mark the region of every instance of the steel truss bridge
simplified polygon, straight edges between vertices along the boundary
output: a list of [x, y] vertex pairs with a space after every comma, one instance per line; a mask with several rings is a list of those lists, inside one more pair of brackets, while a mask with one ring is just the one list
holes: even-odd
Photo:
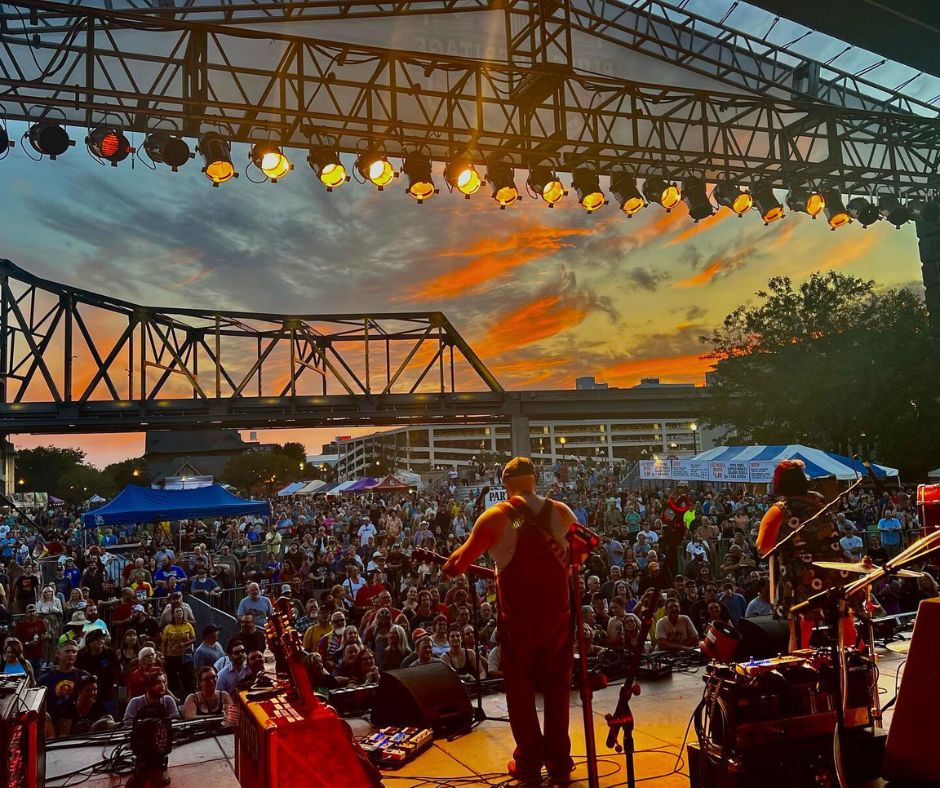
[[[326, 146], [348, 154], [377, 142], [393, 157], [420, 150], [441, 161], [471, 149], [482, 158], [496, 155], [519, 168], [547, 162], [563, 172], [584, 164], [608, 175], [615, 166], [626, 166], [639, 176], [739, 176], [747, 183], [762, 179], [781, 189], [804, 182], [834, 186], [851, 195], [936, 198], [940, 184], [940, 122], [934, 100], [919, 98], [907, 83], [891, 87], [879, 78], [885, 59], [852, 72], [798, 51], [796, 40], [780, 44], [769, 33], [744, 32], [729, 22], [737, 3], [720, 19], [696, 14], [678, 0], [136, 0], [53, 1], [15, 0], [0, 4], [0, 108], [9, 119], [32, 122], [42, 117], [78, 126], [113, 124], [132, 132], [173, 131], [192, 138], [211, 130], [237, 142], [273, 140], [291, 148]], [[483, 12], [498, 20], [505, 56], [485, 58], [391, 48], [312, 35], [325, 23], [342, 22], [354, 37], [359, 24], [408, 16], [434, 20]], [[893, 58], [916, 66], [935, 44], [934, 9], [910, 6], [906, 16], [849, 2], [852, 24], [843, 27], [850, 46], [853, 30], [877, 30]], [[586, 42], [599, 43], [689, 75], [678, 84], [654, 84], [577, 69], [576, 49]], [[940, 359], [940, 222], [917, 222], [932, 331]], [[752, 6], [777, 8], [796, 17], [807, 13], [772, 0], [749, 0]]]
[[698, 413], [702, 390], [506, 391], [441, 312], [355, 315], [280, 315], [142, 306], [42, 279], [0, 259], [0, 434], [138, 431], [224, 427], [252, 428], [509, 422], [528, 454], [528, 419], [633, 418], [695, 418]]

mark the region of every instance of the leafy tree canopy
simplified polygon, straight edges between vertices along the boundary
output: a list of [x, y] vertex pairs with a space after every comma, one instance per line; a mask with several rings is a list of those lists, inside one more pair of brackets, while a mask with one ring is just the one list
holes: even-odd
[[803, 443], [850, 454], [856, 452], [901, 469], [905, 478], [920, 478], [940, 460], [936, 452], [940, 442], [940, 379], [930, 345], [927, 310], [922, 299], [906, 289], [878, 290], [872, 282], [834, 272], [816, 273], [796, 288], [788, 277], [773, 277], [757, 295], [758, 303], [740, 306], [725, 318], [722, 326], [700, 340], [710, 348], [706, 356], [718, 363], [704, 417], [710, 424], [730, 426], [736, 432], [735, 441], [774, 444]]

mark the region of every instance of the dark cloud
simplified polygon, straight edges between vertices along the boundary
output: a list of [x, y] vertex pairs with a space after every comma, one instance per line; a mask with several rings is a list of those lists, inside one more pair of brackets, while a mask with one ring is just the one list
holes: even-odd
[[708, 311], [699, 305], [691, 305], [686, 309], [685, 316], [686, 321], [690, 322], [699, 320], [705, 316]]
[[636, 266], [625, 272], [626, 279], [633, 285], [634, 289], [639, 289], [646, 290], [650, 292], [656, 292], [662, 282], [667, 281], [670, 277], [668, 273], [661, 271], [653, 271], [640, 266]]

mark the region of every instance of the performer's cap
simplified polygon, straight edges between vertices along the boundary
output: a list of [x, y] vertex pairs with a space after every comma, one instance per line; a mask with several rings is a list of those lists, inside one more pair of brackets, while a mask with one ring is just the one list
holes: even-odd
[[505, 466], [502, 473], [502, 478], [504, 481], [508, 479], [525, 476], [536, 476], [535, 467], [530, 459], [523, 457], [513, 457]]

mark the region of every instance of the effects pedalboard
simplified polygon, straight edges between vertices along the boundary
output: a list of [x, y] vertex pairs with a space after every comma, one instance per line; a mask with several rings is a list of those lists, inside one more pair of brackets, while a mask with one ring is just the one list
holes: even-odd
[[413, 760], [429, 748], [433, 742], [433, 732], [430, 728], [421, 729], [413, 727], [397, 727], [389, 726], [359, 740], [359, 744], [373, 763], [384, 769], [396, 769]]

